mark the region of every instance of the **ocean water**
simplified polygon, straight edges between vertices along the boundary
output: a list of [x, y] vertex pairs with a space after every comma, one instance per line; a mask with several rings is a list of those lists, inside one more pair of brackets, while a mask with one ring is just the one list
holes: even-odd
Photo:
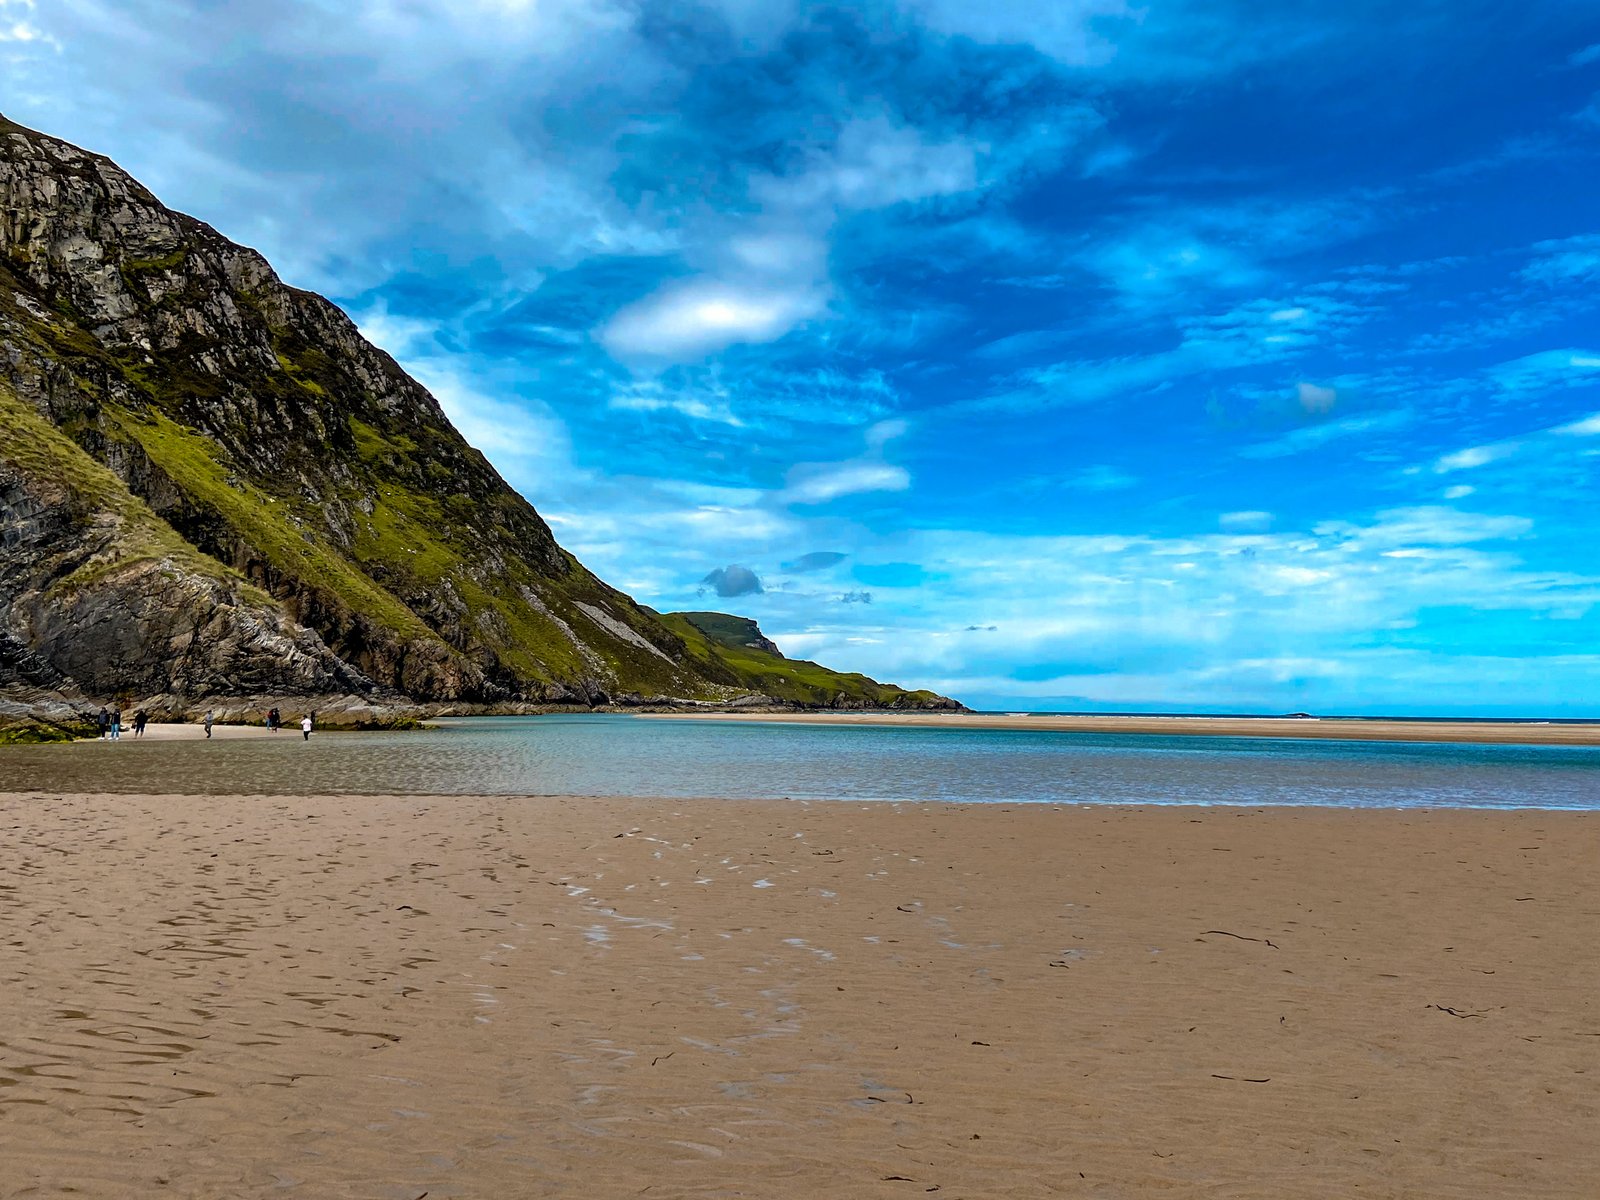
[[680, 721], [609, 715], [455, 719], [424, 731], [375, 734], [319, 733], [307, 744], [293, 731], [242, 739], [136, 742], [0, 748], [0, 791], [77, 791], [248, 794], [549, 794], [989, 802], [1283, 805], [1600, 809], [1600, 747], [1494, 746], [1083, 733]]

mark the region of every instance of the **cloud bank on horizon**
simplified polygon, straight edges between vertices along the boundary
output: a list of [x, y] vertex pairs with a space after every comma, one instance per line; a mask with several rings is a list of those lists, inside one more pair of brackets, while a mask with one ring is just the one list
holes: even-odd
[[1589, 2], [1250, 5], [1238, 0], [1136, 6], [1117, 0], [865, 3], [843, 8], [744, 0], [368, 0], [0, 2], [0, 112], [118, 159], [164, 199], [265, 252], [290, 282], [327, 293], [411, 370], [588, 565], [655, 608], [702, 608], [702, 592], [731, 597], [790, 653], [1001, 708], [1600, 714], [1600, 551], [1591, 532], [1600, 452], [1600, 48]]

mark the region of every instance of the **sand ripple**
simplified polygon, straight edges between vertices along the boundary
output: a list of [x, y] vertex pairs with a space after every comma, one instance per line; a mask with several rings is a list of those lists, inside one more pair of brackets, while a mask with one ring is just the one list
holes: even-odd
[[1600, 1170], [1600, 973], [1591, 872], [1600, 855], [1600, 821], [1592, 814], [1076, 810], [540, 799], [36, 797], [0, 797], [0, 1195], [393, 1197], [574, 1196], [1326, 1197], [1590, 1197]]

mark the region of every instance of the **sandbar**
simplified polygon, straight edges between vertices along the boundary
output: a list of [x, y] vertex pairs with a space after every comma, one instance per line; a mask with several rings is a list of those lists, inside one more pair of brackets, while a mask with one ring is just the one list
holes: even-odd
[[1007, 806], [545, 798], [199, 797], [0, 794], [0, 1195], [456, 1198], [495, 1196], [848, 1197], [1454, 1197], [1589, 1198], [1600, 1175], [1600, 958], [1594, 946], [1600, 813]]
[[1101, 715], [1093, 714], [994, 714], [878, 711], [858, 711], [788, 713], [652, 713], [643, 715], [657, 720], [718, 720], [924, 728], [944, 728], [1204, 736], [1501, 744], [1600, 745], [1600, 723], [1555, 723], [1539, 721], [1494, 722], [1333, 718]]

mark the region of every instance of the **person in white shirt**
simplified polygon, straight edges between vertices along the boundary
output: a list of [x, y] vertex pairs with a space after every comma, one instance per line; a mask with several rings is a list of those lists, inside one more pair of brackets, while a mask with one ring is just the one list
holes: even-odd
[[314, 714], [307, 714], [302, 718], [301, 725], [303, 740], [308, 741], [313, 727], [313, 718]]

